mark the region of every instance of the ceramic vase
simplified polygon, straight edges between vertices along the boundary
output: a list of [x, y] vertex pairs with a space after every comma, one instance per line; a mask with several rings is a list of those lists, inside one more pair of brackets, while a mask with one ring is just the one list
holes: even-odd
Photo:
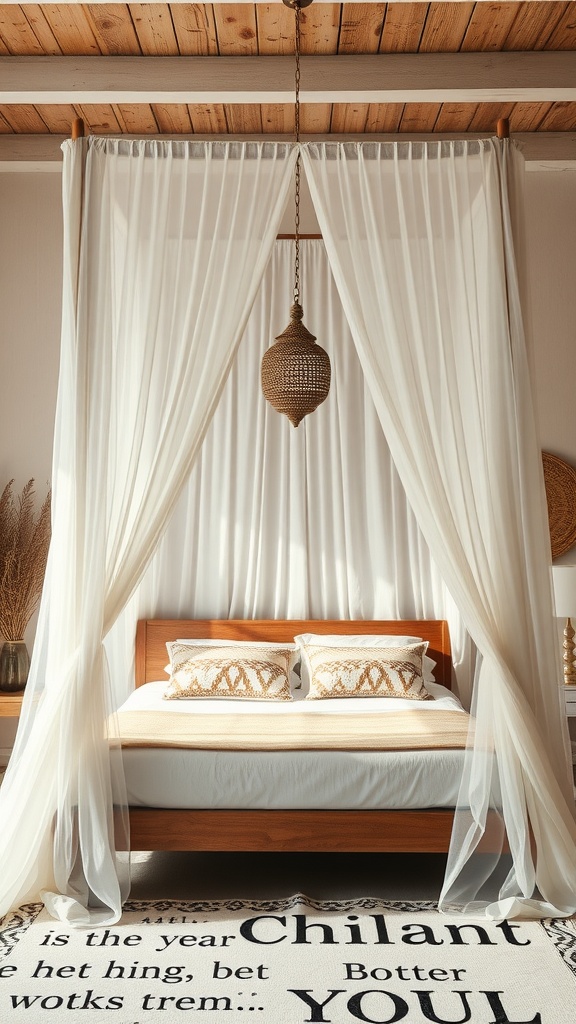
[[16, 692], [24, 689], [27, 681], [30, 664], [30, 659], [26, 644], [22, 639], [15, 641], [5, 641], [0, 652], [0, 691], [9, 692]]

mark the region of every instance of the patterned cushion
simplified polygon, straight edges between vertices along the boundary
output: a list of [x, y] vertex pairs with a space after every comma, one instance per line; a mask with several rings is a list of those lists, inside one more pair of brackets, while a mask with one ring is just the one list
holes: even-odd
[[[421, 643], [425, 643], [428, 650], [428, 642], [423, 641], [421, 637], [404, 635], [384, 634], [326, 634], [306, 633], [295, 636], [295, 641], [303, 654], [301, 673], [302, 682], [307, 689], [309, 685], [310, 675], [306, 654], [307, 645], [327, 647], [361, 648], [402, 647]], [[436, 662], [425, 654], [423, 660], [423, 676], [425, 684], [435, 682], [434, 673]]]
[[306, 655], [310, 669], [310, 688], [306, 699], [317, 699], [355, 697], [397, 697], [419, 700], [432, 699], [424, 686], [423, 671], [423, 657], [428, 645], [424, 642], [398, 647], [380, 647], [376, 648], [360, 647], [327, 647], [306, 645]]
[[296, 656], [294, 645], [286, 647], [262, 644], [235, 644], [227, 643], [219, 646], [213, 642], [205, 645], [201, 643], [188, 644], [173, 642], [167, 644], [170, 661], [170, 681], [164, 695], [166, 699], [215, 698], [285, 701], [292, 699], [290, 689], [290, 671]]

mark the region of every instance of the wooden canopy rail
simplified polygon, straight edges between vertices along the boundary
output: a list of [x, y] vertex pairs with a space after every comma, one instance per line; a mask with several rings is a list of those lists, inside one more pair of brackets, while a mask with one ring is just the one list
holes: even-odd
[[[84, 120], [79, 117], [72, 120], [71, 137], [73, 140], [85, 136], [85, 127]], [[497, 138], [509, 138], [510, 132], [508, 118], [500, 118], [497, 123]], [[320, 235], [311, 234], [313, 235], [301, 235], [300, 238], [320, 238]], [[293, 238], [294, 235], [279, 235], [278, 238]]]
[[[131, 836], [130, 845], [133, 850], [323, 852], [413, 852], [446, 853], [449, 847], [453, 821], [452, 809], [400, 810], [200, 810], [131, 807], [129, 811]], [[376, 621], [332, 620], [141, 620], [137, 627], [136, 652], [136, 686], [165, 677], [166, 642], [180, 639], [211, 638], [280, 641], [292, 640], [298, 633], [383, 634], [420, 636], [429, 642], [429, 654], [436, 662], [435, 679], [449, 688], [453, 677], [448, 624], [441, 620]], [[484, 852], [501, 850], [501, 831], [498, 818], [490, 820], [481, 848]]]

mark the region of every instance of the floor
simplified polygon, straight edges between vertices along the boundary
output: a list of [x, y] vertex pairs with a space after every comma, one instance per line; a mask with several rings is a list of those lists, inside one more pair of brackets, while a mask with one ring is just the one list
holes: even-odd
[[166, 898], [243, 898], [266, 899], [301, 892], [316, 898], [351, 898], [359, 896], [376, 896], [389, 899], [437, 900], [444, 874], [446, 860], [443, 855], [258, 853], [154, 853], [133, 853], [131, 897], [135, 899]]
[[[437, 900], [441, 890], [447, 857], [437, 854], [388, 854], [192, 853], [133, 853], [131, 898], [136, 899], [215, 899], [238, 898], [266, 899], [300, 892], [319, 899], [341, 899], [369, 896], [395, 900]], [[500, 885], [509, 869], [508, 858], [502, 858], [495, 881]]]

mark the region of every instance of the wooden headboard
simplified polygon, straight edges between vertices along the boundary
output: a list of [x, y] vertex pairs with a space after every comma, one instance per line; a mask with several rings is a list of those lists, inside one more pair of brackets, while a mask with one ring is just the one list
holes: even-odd
[[165, 643], [181, 639], [227, 639], [280, 642], [293, 640], [295, 635], [307, 632], [325, 634], [388, 634], [420, 637], [429, 643], [428, 654], [437, 663], [434, 675], [437, 682], [451, 689], [452, 683], [452, 663], [448, 623], [444, 620], [223, 620], [147, 619], [138, 621], [136, 639], [135, 682], [137, 687], [147, 682], [166, 679], [165, 667], [168, 659]]

